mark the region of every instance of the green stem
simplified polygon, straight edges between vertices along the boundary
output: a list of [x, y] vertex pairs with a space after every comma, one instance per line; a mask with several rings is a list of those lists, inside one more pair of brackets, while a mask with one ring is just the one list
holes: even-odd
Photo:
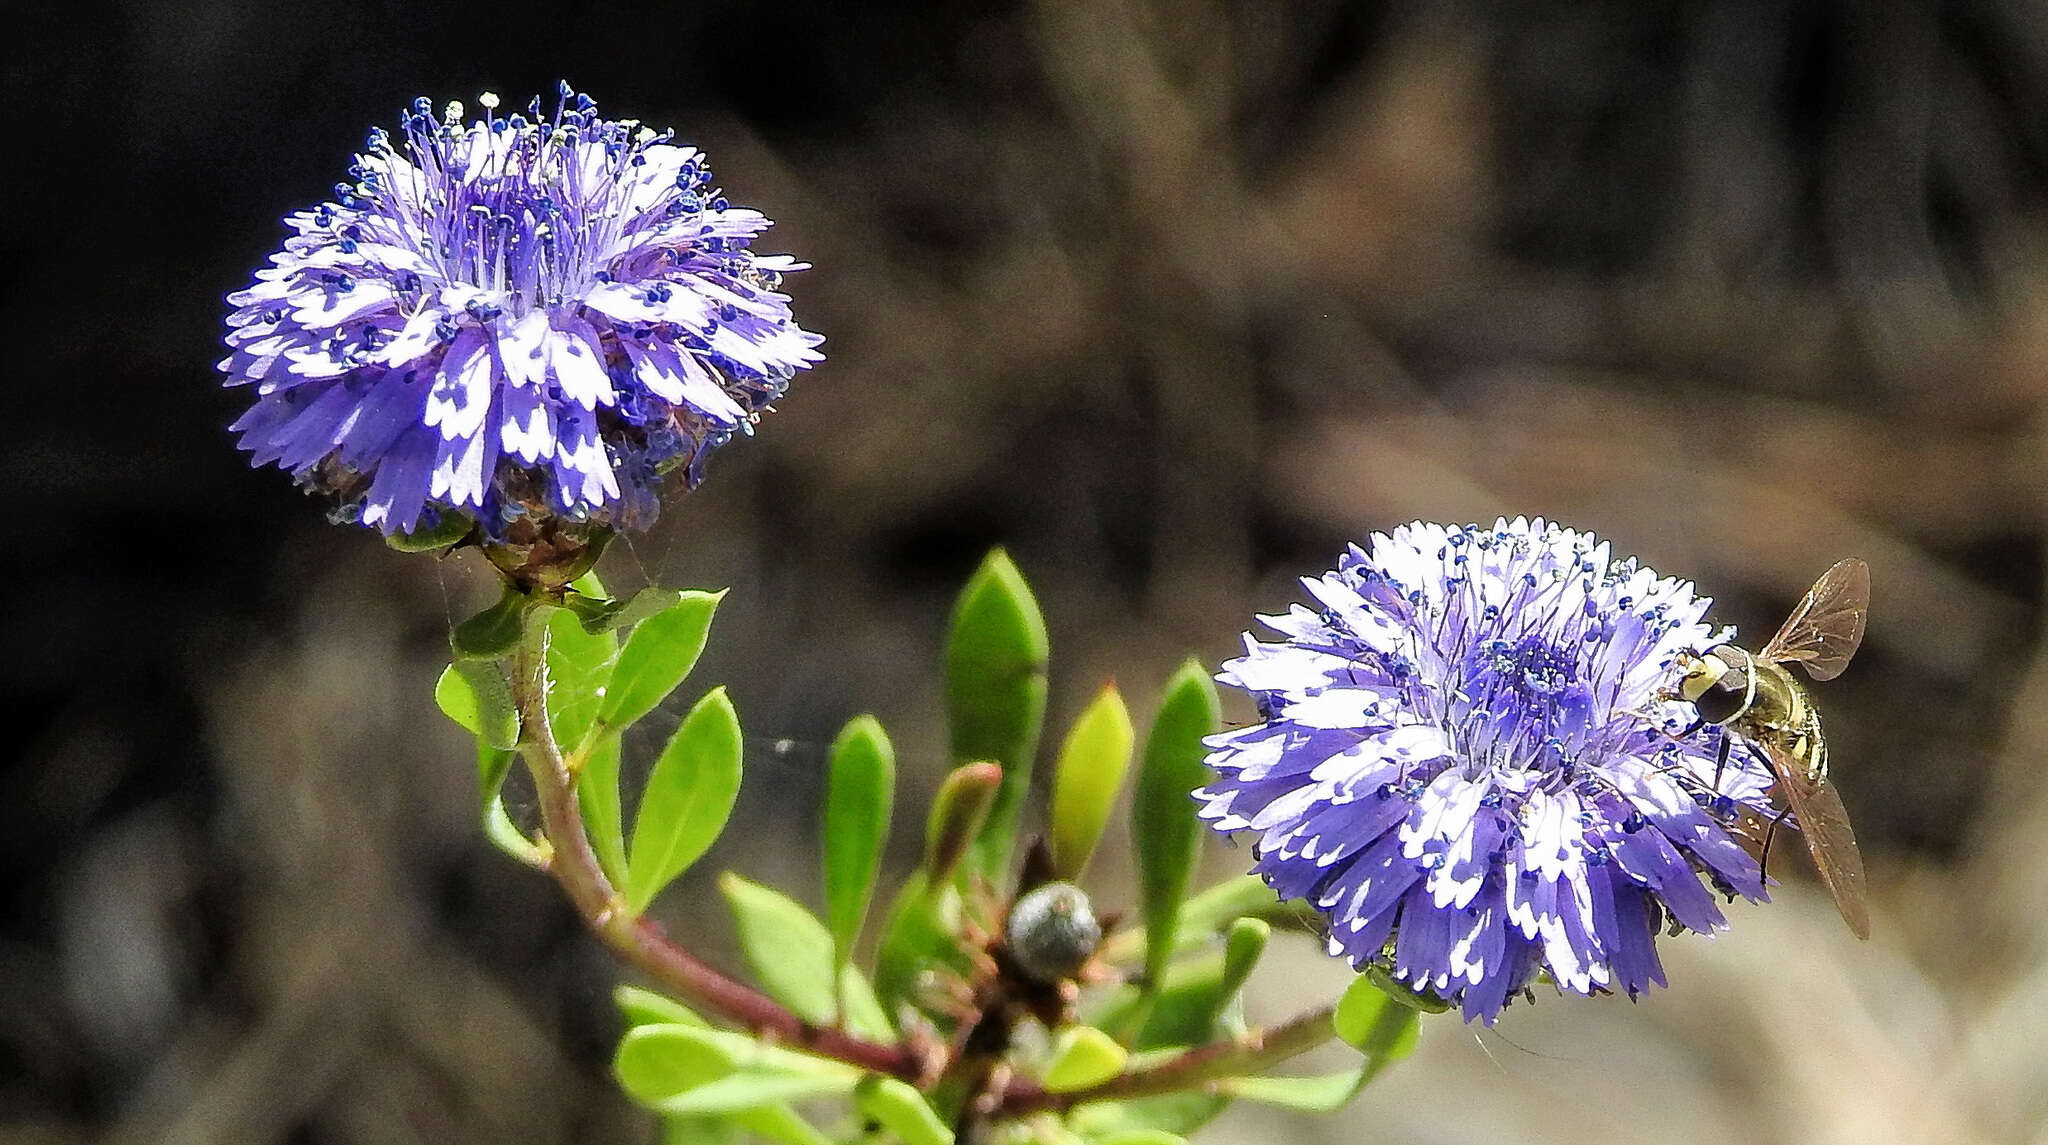
[[553, 736], [546, 705], [546, 624], [531, 606], [523, 618], [523, 634], [513, 656], [511, 686], [521, 720], [519, 748], [534, 778], [546, 837], [552, 851], [547, 867], [591, 929], [617, 956], [679, 994], [717, 1012], [759, 1036], [877, 1073], [916, 1082], [921, 1076], [921, 1064], [909, 1049], [866, 1040], [840, 1029], [808, 1023], [761, 992], [724, 974], [667, 938], [655, 925], [633, 914], [622, 895], [609, 883], [584, 828], [573, 774]]
[[1332, 1022], [1334, 1007], [1325, 1007], [1299, 1015], [1281, 1025], [1237, 1041], [1221, 1041], [1192, 1049], [1153, 1066], [1130, 1071], [1099, 1085], [1074, 1092], [1051, 1093], [1031, 1084], [1012, 1084], [997, 1112], [1001, 1117], [1016, 1117], [1047, 1110], [1063, 1111], [1082, 1103], [1149, 1096], [1192, 1089], [1221, 1078], [1257, 1075], [1334, 1037]]

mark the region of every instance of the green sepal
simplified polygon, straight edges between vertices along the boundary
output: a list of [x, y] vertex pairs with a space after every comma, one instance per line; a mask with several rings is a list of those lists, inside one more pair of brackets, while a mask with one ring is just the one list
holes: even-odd
[[1085, 870], [1105, 828], [1131, 760], [1135, 739], [1128, 710], [1113, 682], [1106, 685], [1075, 720], [1064, 741], [1055, 768], [1051, 806], [1049, 840], [1052, 867], [1056, 878], [1077, 880]]
[[642, 913], [658, 893], [703, 855], [724, 829], [741, 786], [742, 730], [736, 713], [722, 687], [713, 689], [690, 710], [669, 740], [649, 774], [633, 826], [626, 868], [625, 895], [630, 911]]
[[450, 634], [450, 644], [457, 660], [498, 660], [510, 656], [521, 638], [530, 603], [528, 597], [507, 582], [498, 602], [457, 624]]
[[948, 882], [984, 828], [1004, 781], [1002, 769], [996, 763], [984, 761], [966, 764], [953, 770], [940, 784], [927, 819], [923, 868], [933, 886]]
[[823, 883], [827, 924], [834, 941], [838, 962], [843, 966], [852, 956], [853, 948], [868, 913], [890, 827], [895, 779], [895, 752], [888, 737], [875, 717], [863, 715], [849, 722], [834, 741], [830, 753], [822, 829]]
[[818, 1025], [841, 1024], [859, 1036], [893, 1043], [897, 1037], [868, 982], [850, 965], [835, 973], [836, 960], [831, 934], [807, 909], [786, 895], [728, 872], [718, 882], [731, 910], [741, 949], [763, 991], [806, 1021]]
[[876, 1123], [893, 1135], [904, 1145], [953, 1145], [956, 1136], [917, 1089], [898, 1079], [871, 1074], [859, 1082], [854, 1089], [854, 1105], [862, 1116]]
[[444, 669], [435, 686], [435, 700], [441, 711], [453, 721], [476, 736], [480, 743], [495, 749], [510, 750], [517, 746], [520, 728], [519, 714], [503, 672], [496, 663], [478, 660], [457, 660]]
[[637, 987], [621, 985], [614, 990], [614, 1001], [629, 1026], [660, 1024], [676, 1024], [703, 1027], [709, 1026], [704, 1019], [682, 1003], [663, 995]]
[[432, 551], [447, 548], [466, 539], [475, 527], [475, 521], [466, 514], [449, 510], [442, 510], [436, 525], [409, 533], [385, 534], [385, 543], [394, 550], [407, 553]]
[[1054, 1093], [1071, 1093], [1098, 1085], [1120, 1075], [1129, 1059], [1128, 1051], [1101, 1030], [1086, 1025], [1073, 1025], [1063, 1029], [1055, 1036], [1043, 1080], [1044, 1089]]
[[1207, 780], [1205, 737], [1221, 730], [1220, 703], [1213, 680], [1201, 664], [1190, 659], [1168, 682], [1147, 742], [1136, 782], [1131, 814], [1146, 939], [1145, 982], [1159, 982], [1174, 950], [1190, 880], [1199, 854], [1201, 829], [1192, 792]]
[[1394, 999], [1365, 976], [1355, 978], [1340, 1000], [1333, 1016], [1332, 1026], [1338, 1037], [1367, 1055], [1367, 1079], [1412, 1053], [1419, 1039], [1419, 1011]]
[[1430, 992], [1416, 989], [1394, 978], [1388, 969], [1377, 962], [1368, 963], [1361, 975], [1393, 1000], [1405, 1006], [1423, 1013], [1443, 1013], [1452, 1008], [1452, 1003]]
[[651, 712], [684, 680], [703, 650], [715, 609], [725, 593], [691, 591], [678, 594], [674, 604], [634, 626], [615, 660], [597, 711], [597, 727], [607, 731], [620, 731]]
[[999, 548], [991, 552], [963, 589], [953, 614], [946, 651], [946, 698], [951, 759], [956, 767], [991, 760], [1002, 766], [1001, 788], [973, 851], [972, 869], [994, 880], [1006, 867], [1026, 794], [1046, 702], [1049, 644], [1043, 619], [1031, 590], [1006, 553]]
[[586, 594], [573, 588], [564, 591], [560, 603], [586, 633], [594, 635], [637, 624], [652, 617], [677, 603], [682, 595], [679, 591], [649, 586], [620, 599]]

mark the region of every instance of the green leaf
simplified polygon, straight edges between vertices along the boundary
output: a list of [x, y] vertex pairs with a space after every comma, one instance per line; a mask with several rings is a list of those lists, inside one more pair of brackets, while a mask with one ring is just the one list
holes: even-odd
[[834, 1141], [787, 1105], [772, 1105], [725, 1115], [727, 1120], [751, 1134], [782, 1145], [835, 1145]]
[[456, 660], [444, 670], [435, 687], [435, 700], [442, 712], [489, 747], [508, 750], [517, 746], [520, 727], [519, 715], [504, 674], [496, 663], [477, 660]]
[[735, 1058], [731, 1051], [696, 1026], [675, 1024], [650, 1024], [630, 1028], [620, 1042], [613, 1061], [613, 1071], [628, 1096], [641, 1103], [650, 1104], [689, 1091], [730, 1074], [735, 1069]]
[[410, 533], [389, 534], [385, 537], [386, 545], [399, 552], [423, 552], [446, 548], [466, 538], [475, 526], [474, 520], [464, 513], [442, 510], [436, 525]]
[[833, 943], [829, 932], [809, 911], [786, 895], [728, 872], [720, 876], [719, 884], [734, 917], [739, 944], [758, 982], [766, 993], [805, 1020], [818, 1025], [829, 1025], [836, 1017], [835, 964]]
[[1264, 951], [1271, 933], [1270, 924], [1255, 918], [1241, 918], [1233, 922], [1226, 936], [1222, 981], [1223, 993], [1229, 998], [1234, 998], [1242, 988]]
[[671, 607], [679, 601], [681, 594], [674, 590], [646, 587], [624, 598], [609, 598], [573, 590], [563, 593], [562, 607], [575, 617], [579, 625], [586, 633], [597, 634], [637, 624]]
[[673, 1116], [662, 1119], [660, 1145], [740, 1145], [740, 1128], [732, 1119], [698, 1116]]
[[1189, 660], [1168, 683], [1144, 750], [1132, 806], [1132, 829], [1147, 938], [1145, 980], [1152, 983], [1161, 979], [1174, 947], [1192, 872], [1199, 854], [1201, 829], [1192, 792], [1207, 779], [1203, 738], [1221, 730], [1220, 702], [1212, 678], [1199, 662]]
[[714, 689], [698, 702], [671, 737], [649, 775], [633, 826], [626, 878], [626, 903], [635, 914], [642, 913], [662, 889], [697, 860], [718, 837], [729, 817], [741, 783], [742, 734], [739, 720], [723, 688]]
[[1085, 1137], [1093, 1139], [1131, 1131], [1153, 1130], [1180, 1135], [1192, 1133], [1213, 1119], [1228, 1103], [1228, 1099], [1204, 1089], [1122, 1101], [1091, 1102], [1077, 1107], [1068, 1116], [1069, 1126]]
[[850, 957], [868, 911], [890, 826], [895, 778], [895, 751], [880, 723], [865, 714], [848, 723], [832, 745], [823, 822], [823, 882], [828, 926], [842, 966]]
[[1328, 1114], [1343, 1108], [1362, 1090], [1370, 1078], [1370, 1066], [1362, 1066], [1356, 1069], [1339, 1073], [1313, 1076], [1272, 1076], [1225, 1078], [1213, 1083], [1219, 1091], [1232, 1097], [1245, 1099], [1307, 1113]]
[[1077, 880], [1086, 868], [1105, 827], [1131, 760], [1135, 737], [1128, 711], [1114, 683], [1105, 685], [1092, 703], [1077, 717], [1064, 742], [1055, 769], [1050, 822], [1050, 850], [1054, 874], [1061, 879]]
[[621, 730], [648, 714], [674, 690], [694, 665], [706, 642], [709, 626], [723, 593], [683, 592], [675, 604], [632, 628], [615, 662], [598, 709], [597, 724], [607, 730]]
[[1223, 958], [1212, 955], [1171, 967], [1151, 1001], [1151, 1011], [1133, 1049], [1157, 1049], [1171, 1045], [1203, 1045], [1217, 1029], [1217, 1020], [1231, 1000], [1223, 987]]
[[1002, 786], [974, 850], [973, 869], [994, 879], [1006, 865], [1026, 793], [1046, 700], [1046, 675], [1049, 646], [1043, 619], [1030, 589], [1006, 553], [999, 549], [991, 552], [963, 590], [954, 610], [946, 654], [946, 693], [951, 756], [955, 766], [993, 760], [1002, 767]]
[[1109, 997], [1092, 1020], [1103, 1028], [1124, 1031], [1136, 1026], [1140, 1031], [1132, 1041], [1133, 1048], [1142, 1051], [1166, 1047], [1204, 1044], [1212, 1038], [1218, 1020], [1233, 997], [1225, 980], [1226, 960], [1220, 953], [1185, 959], [1170, 966], [1155, 994], [1147, 996], [1131, 989]]
[[[1199, 945], [1239, 917], [1256, 917], [1272, 921], [1293, 920], [1302, 906], [1299, 900], [1281, 901], [1257, 876], [1247, 875], [1233, 878], [1202, 891], [1183, 904], [1171, 953], [1176, 953]], [[1100, 956], [1109, 962], [1124, 963], [1149, 954], [1149, 931], [1145, 928], [1135, 928], [1112, 935], [1105, 943]]]
[[741, 1070], [673, 1097], [652, 1103], [652, 1108], [665, 1114], [724, 1114], [757, 1109], [787, 1102], [849, 1093], [856, 1083], [853, 1078], [831, 1078], [757, 1070]]
[[1044, 1089], [1054, 1093], [1067, 1093], [1082, 1090], [1109, 1080], [1122, 1072], [1128, 1059], [1128, 1052], [1101, 1030], [1089, 1026], [1075, 1025], [1062, 1029], [1055, 1038], [1043, 1081]]
[[[584, 630], [571, 612], [558, 609], [548, 615], [548, 640], [547, 663], [549, 675], [548, 709], [556, 741], [573, 754], [582, 747], [595, 717], [619, 644], [612, 633], [590, 633]], [[594, 574], [587, 574], [575, 583], [580, 592], [602, 592]]]
[[998, 797], [1003, 780], [1002, 768], [991, 762], [977, 762], [955, 768], [939, 785], [927, 820], [924, 868], [930, 883], [935, 886], [950, 881], [961, 860], [982, 830]]
[[451, 633], [451, 646], [458, 660], [497, 660], [509, 656], [521, 637], [529, 603], [528, 597], [507, 583], [497, 603], [457, 624]]
[[[588, 737], [617, 649], [617, 641], [611, 633], [587, 633], [570, 611], [558, 608], [548, 614], [548, 705], [554, 738], [567, 752], [577, 775], [577, 792], [590, 841], [611, 884], [624, 886], [627, 869], [622, 805], [619, 788], [620, 746], [616, 736]], [[575, 592], [601, 596], [603, 589], [594, 573], [587, 573], [574, 582]]]
[[1092, 1145], [1187, 1145], [1186, 1137], [1158, 1129], [1136, 1129], [1122, 1131], [1095, 1138]]
[[1333, 1018], [1333, 1028], [1340, 1038], [1367, 1055], [1367, 1079], [1412, 1053], [1419, 1038], [1419, 1011], [1396, 1001], [1366, 977], [1360, 976], [1353, 981], [1340, 1000]]
[[877, 1123], [905, 1145], [953, 1145], [955, 1135], [917, 1089], [895, 1078], [871, 1075], [859, 1081], [854, 1092], [854, 1103], [862, 1116]]
[[660, 1024], [677, 1024], [702, 1027], [708, 1025], [701, 1017], [681, 1003], [658, 993], [631, 986], [620, 986], [614, 990], [614, 1000], [629, 1026]]
[[484, 811], [488, 814], [493, 807], [502, 808], [501, 791], [516, 755], [513, 751], [496, 748], [480, 742], [478, 748], [479, 793]]
[[913, 874], [899, 890], [886, 917], [876, 955], [875, 989], [883, 1004], [891, 1011], [909, 1001], [920, 973], [927, 965], [940, 964], [959, 970], [967, 965], [957, 940], [959, 901], [958, 891], [943, 882], [934, 893], [925, 870]]
[[618, 735], [606, 735], [585, 744], [584, 750], [577, 758], [576, 789], [588, 836], [610, 883], [615, 887], [628, 886], [629, 876], [622, 805], [620, 794], [621, 741]]

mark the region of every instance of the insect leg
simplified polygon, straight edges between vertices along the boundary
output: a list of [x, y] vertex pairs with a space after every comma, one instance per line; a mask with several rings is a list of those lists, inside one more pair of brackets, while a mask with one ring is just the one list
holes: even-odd
[[1791, 813], [1791, 808], [1787, 807], [1772, 819], [1767, 829], [1759, 857], [1759, 879], [1768, 879], [1768, 859], [1772, 842], [1779, 826]]
[[1714, 794], [1719, 795], [1721, 791], [1721, 782], [1725, 767], [1731, 751], [1733, 733], [1723, 728], [1717, 753], [1712, 787]]

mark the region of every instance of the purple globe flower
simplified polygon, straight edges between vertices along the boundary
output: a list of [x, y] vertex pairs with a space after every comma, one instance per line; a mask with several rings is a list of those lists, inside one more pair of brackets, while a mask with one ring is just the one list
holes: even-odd
[[1215, 830], [1257, 832], [1255, 870], [1284, 898], [1307, 898], [1328, 918], [1328, 948], [1361, 969], [1375, 964], [1412, 988], [1460, 1004], [1466, 1018], [1492, 1023], [1511, 997], [1544, 976], [1569, 993], [1638, 992], [1665, 981], [1654, 942], [1661, 926], [1711, 933], [1727, 926], [1715, 896], [1766, 898], [1758, 862], [1731, 831], [1746, 813], [1768, 814], [1769, 772], [1738, 742], [1721, 762], [1721, 729], [1696, 727], [1692, 705], [1664, 698], [1678, 651], [1703, 649], [1731, 635], [1701, 621], [1710, 602], [1684, 583], [1611, 556], [1591, 535], [1519, 518], [1486, 528], [1409, 524], [1351, 549], [1335, 571], [1302, 583], [1321, 606], [1259, 619], [1285, 638], [1272, 644], [1252, 640], [1217, 678], [1254, 696], [1262, 722], [1210, 739], [1216, 782], [1195, 794]]
[[600, 119], [591, 100], [563, 85], [552, 116], [534, 99], [523, 114], [497, 115], [495, 96], [483, 96], [484, 118], [463, 125], [460, 103], [435, 120], [426, 99], [415, 100], [398, 143], [376, 129], [332, 202], [287, 217], [293, 233], [250, 288], [229, 296], [227, 385], [254, 387], [256, 404], [233, 425], [254, 464], [276, 463], [309, 489], [338, 495], [341, 516], [394, 534], [428, 530], [452, 513], [475, 519], [486, 539], [536, 542], [563, 528], [587, 534], [646, 527], [656, 516], [661, 475], [682, 467], [694, 486], [706, 456], [781, 394], [795, 371], [820, 360], [817, 337], [794, 324], [780, 278], [807, 265], [748, 249], [770, 221], [717, 192], [701, 154], [633, 121]]

